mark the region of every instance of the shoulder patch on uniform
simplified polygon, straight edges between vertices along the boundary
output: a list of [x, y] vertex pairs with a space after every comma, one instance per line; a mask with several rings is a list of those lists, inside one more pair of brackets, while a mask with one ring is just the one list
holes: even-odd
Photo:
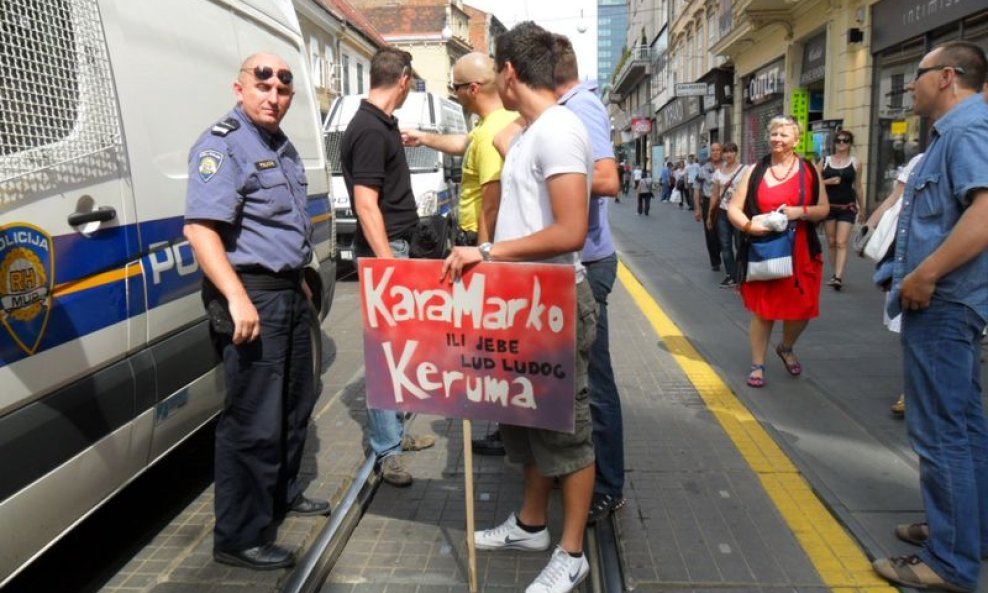
[[214, 125], [211, 129], [211, 134], [223, 137], [240, 128], [240, 123], [236, 118], [230, 117]]
[[198, 173], [203, 182], [208, 182], [218, 172], [222, 165], [224, 160], [224, 154], [215, 150], [203, 150], [197, 155], [198, 165]]
[[259, 171], [275, 168], [277, 167], [277, 162], [274, 160], [264, 160], [255, 163], [255, 168]]

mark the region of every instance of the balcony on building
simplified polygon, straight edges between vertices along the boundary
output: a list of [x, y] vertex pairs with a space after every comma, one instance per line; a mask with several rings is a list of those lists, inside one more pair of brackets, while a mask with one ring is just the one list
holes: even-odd
[[614, 83], [612, 93], [622, 96], [626, 96], [644, 79], [650, 74], [651, 64], [653, 60], [651, 48], [646, 45], [637, 45], [629, 50], [622, 62], [617, 74], [614, 78]]

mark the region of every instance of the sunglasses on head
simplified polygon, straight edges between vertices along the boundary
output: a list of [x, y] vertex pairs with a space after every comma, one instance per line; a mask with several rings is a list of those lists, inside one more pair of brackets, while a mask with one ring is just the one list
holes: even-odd
[[269, 66], [257, 65], [251, 69], [247, 68], [241, 70], [247, 72], [252, 72], [255, 78], [259, 81], [266, 81], [276, 75], [278, 79], [282, 84], [289, 85], [293, 83], [293, 75], [291, 71], [287, 69], [279, 69], [276, 71]]

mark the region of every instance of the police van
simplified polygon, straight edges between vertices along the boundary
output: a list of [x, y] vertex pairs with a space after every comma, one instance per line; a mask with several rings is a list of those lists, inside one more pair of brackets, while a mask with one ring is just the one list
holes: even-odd
[[0, 47], [4, 70], [0, 124], [0, 526], [0, 586], [82, 519], [219, 412], [224, 392], [199, 293], [203, 273], [182, 233], [189, 151], [195, 139], [235, 105], [232, 86], [243, 58], [259, 50], [281, 54], [295, 74], [295, 100], [282, 126], [304, 159], [309, 185], [308, 213], [314, 222], [316, 259], [305, 274], [321, 318], [329, 309], [335, 282], [334, 232], [328, 178], [318, 111], [297, 19], [289, 0], [22, 0], [2, 3]]
[[[449, 156], [429, 147], [404, 147], [419, 217], [444, 216], [450, 231], [445, 235], [451, 239], [456, 231], [455, 211], [458, 200], [462, 158]], [[346, 95], [335, 100], [323, 125], [327, 155], [332, 175], [332, 190], [337, 229], [337, 251], [341, 261], [353, 260], [351, 244], [357, 224], [344, 180], [340, 160], [340, 144], [343, 134], [366, 95]], [[404, 105], [393, 113], [402, 129], [414, 129], [443, 134], [466, 134], [468, 130], [462, 107], [459, 103], [434, 92], [409, 92]]]

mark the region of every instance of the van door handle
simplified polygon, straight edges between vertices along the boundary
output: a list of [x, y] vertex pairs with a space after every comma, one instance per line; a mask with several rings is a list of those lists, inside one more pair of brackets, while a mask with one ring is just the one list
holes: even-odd
[[68, 222], [70, 226], [77, 226], [91, 222], [106, 222], [116, 218], [116, 210], [112, 207], [101, 207], [95, 210], [87, 212], [78, 212], [68, 215]]

